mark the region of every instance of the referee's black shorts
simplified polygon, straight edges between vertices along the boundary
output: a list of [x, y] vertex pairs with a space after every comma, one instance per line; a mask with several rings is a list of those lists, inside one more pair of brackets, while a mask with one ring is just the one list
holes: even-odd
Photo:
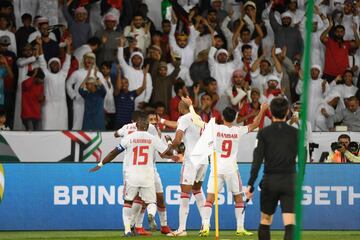
[[282, 212], [283, 213], [295, 213], [295, 190], [296, 174], [265, 174], [263, 177], [260, 187], [261, 187], [260, 200], [261, 212], [270, 215], [274, 215], [279, 200]]

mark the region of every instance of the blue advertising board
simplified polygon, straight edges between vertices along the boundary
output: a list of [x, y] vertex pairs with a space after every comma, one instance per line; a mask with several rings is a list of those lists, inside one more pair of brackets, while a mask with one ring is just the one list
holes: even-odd
[[[0, 174], [0, 230], [53, 230], [104, 229], [122, 229], [122, 206], [123, 202], [122, 169], [122, 163], [115, 163], [107, 165], [94, 174], [87, 171], [95, 164], [40, 164], [3, 164], [3, 178]], [[349, 229], [360, 230], [360, 165], [352, 164], [345, 165], [339, 164], [308, 164], [303, 189], [304, 195], [303, 204], [304, 208], [303, 219], [303, 229], [332, 230]], [[162, 179], [167, 206], [168, 221], [170, 226], [175, 229], [178, 227], [178, 211], [180, 195], [179, 178], [180, 164], [158, 164], [158, 170]], [[220, 193], [219, 197], [220, 229], [235, 229], [235, 220], [234, 209], [230, 195], [226, 193]], [[246, 207], [245, 226], [249, 229], [256, 229], [258, 225], [260, 216], [259, 207], [259, 193], [257, 188], [253, 201]], [[201, 221], [193, 196], [187, 224], [189, 229], [199, 229]], [[248, 180], [251, 164], [238, 164], [244, 184]], [[274, 221], [273, 229], [282, 228], [280, 210], [278, 209]], [[206, 183], [203, 188], [206, 192]]]

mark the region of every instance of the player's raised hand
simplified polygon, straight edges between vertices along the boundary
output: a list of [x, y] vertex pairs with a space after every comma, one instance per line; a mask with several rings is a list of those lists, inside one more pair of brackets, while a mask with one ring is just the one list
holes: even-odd
[[94, 167], [89, 170], [89, 172], [94, 172], [98, 171], [101, 167], [97, 165], [97, 166]]

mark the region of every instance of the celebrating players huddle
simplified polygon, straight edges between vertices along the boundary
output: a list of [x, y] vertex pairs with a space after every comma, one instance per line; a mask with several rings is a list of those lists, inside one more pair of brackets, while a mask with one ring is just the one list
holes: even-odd
[[[213, 155], [206, 156], [198, 162], [207, 163], [195, 165], [192, 153], [206, 125], [196, 113], [189, 98], [183, 98], [179, 105], [179, 111], [182, 115], [177, 122], [161, 121], [166, 125], [177, 126], [175, 137], [172, 141], [163, 138], [157, 124], [159, 120], [157, 115], [153, 113], [147, 114], [140, 112], [135, 112], [132, 123], [124, 126], [115, 133], [115, 137], [120, 137], [120, 143], [95, 167], [89, 170], [93, 172], [99, 170], [103, 165], [109, 162], [122, 152], [126, 151], [123, 163], [124, 195], [124, 202], [122, 216], [125, 230], [125, 236], [144, 235], [152, 235], [147, 231], [142, 227], [145, 209], [147, 210], [150, 230], [156, 231], [155, 215], [158, 210], [160, 221], [161, 233], [174, 237], [179, 236], [187, 236], [186, 223], [189, 210], [189, 202], [193, 192], [202, 221], [202, 225], [198, 236], [208, 236], [210, 231], [210, 222], [214, 200], [214, 171], [212, 163], [208, 184], [206, 201], [201, 187], [207, 171], [208, 159], [213, 163]], [[231, 125], [236, 117], [236, 111], [229, 107], [223, 110], [223, 124], [214, 126], [215, 143], [214, 148], [217, 155], [217, 179], [219, 192], [226, 183], [229, 192], [233, 193], [235, 204], [235, 212], [237, 227], [236, 236], [253, 235], [244, 229], [244, 204], [242, 196], [242, 184], [237, 165], [237, 158], [239, 139], [244, 135], [258, 127], [267, 106], [265, 103], [252, 124], [240, 127]], [[179, 228], [175, 231], [171, 231], [167, 224], [166, 208], [161, 180], [155, 164], [156, 154], [163, 158], [168, 158], [176, 162], [180, 159], [178, 155], [182, 141], [185, 146], [185, 149], [180, 179], [181, 193], [179, 213]]]

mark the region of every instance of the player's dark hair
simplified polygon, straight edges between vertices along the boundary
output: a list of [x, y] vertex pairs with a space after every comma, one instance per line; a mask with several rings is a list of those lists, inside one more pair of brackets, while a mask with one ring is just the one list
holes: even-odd
[[133, 122], [137, 122], [137, 121], [139, 117], [142, 112], [140, 111], [133, 111], [131, 118]]
[[149, 126], [148, 115], [144, 112], [140, 112], [140, 113], [136, 122], [136, 125], [138, 129], [143, 130], [147, 130], [148, 126]]
[[281, 119], [285, 118], [288, 110], [289, 110], [289, 103], [286, 99], [281, 97], [277, 97], [272, 100], [270, 104], [270, 110], [274, 118]]
[[346, 134], [342, 134], [338, 137], [338, 141], [340, 141], [340, 139], [348, 139], [350, 143], [351, 139], [350, 136]]
[[233, 108], [229, 107], [226, 107], [223, 111], [222, 113], [225, 121], [230, 123], [234, 121], [236, 117], [236, 112]]

